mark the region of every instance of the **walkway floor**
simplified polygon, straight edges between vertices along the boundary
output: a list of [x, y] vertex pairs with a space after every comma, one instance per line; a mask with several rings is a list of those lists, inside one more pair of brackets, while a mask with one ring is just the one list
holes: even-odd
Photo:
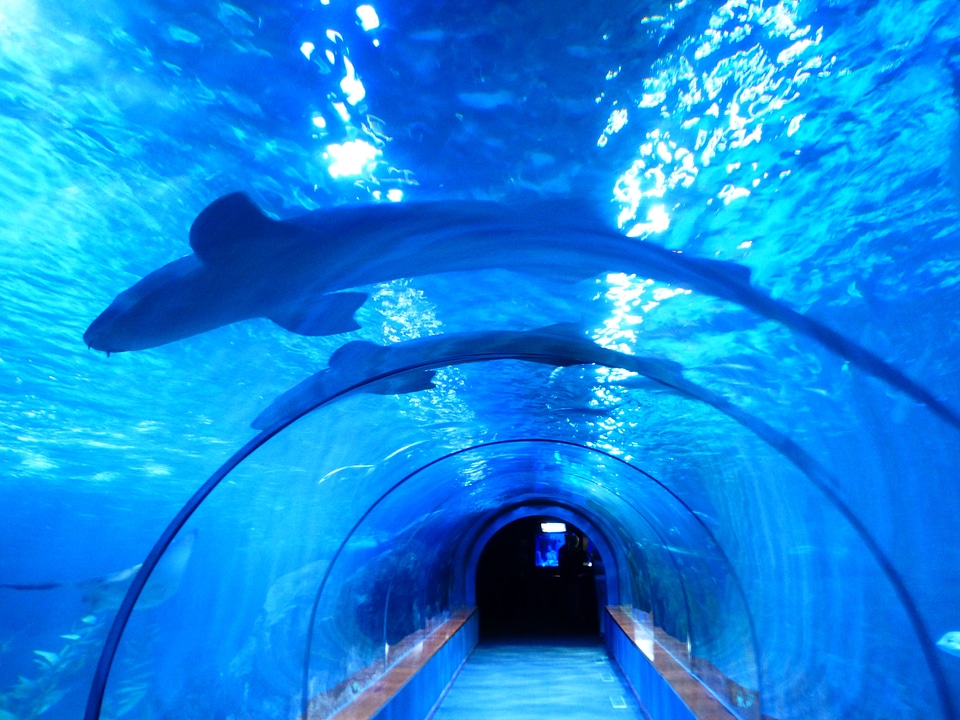
[[626, 720], [641, 720], [643, 716], [633, 695], [609, 658], [601, 642], [578, 640], [536, 640], [480, 644], [469, 657], [431, 720], [500, 720], [509, 719], [564, 720], [594, 720], [600, 718], [622, 718]]

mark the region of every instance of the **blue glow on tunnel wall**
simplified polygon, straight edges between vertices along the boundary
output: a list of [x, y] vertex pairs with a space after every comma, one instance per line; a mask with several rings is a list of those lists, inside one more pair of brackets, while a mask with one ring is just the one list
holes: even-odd
[[694, 674], [729, 680], [728, 705], [743, 718], [956, 717], [960, 703], [960, 491], [960, 22], [952, 0], [837, 2], [696, 1], [323, 4], [284, 7], [258, 1], [191, 5], [22, 1], [0, 7], [1, 198], [0, 403], [0, 718], [299, 717], [309, 701], [345, 681], [364, 683], [411, 638], [475, 599], [474, 570], [485, 540], [511, 519], [538, 514], [580, 526], [604, 551], [606, 597], [645, 616], [678, 644]]

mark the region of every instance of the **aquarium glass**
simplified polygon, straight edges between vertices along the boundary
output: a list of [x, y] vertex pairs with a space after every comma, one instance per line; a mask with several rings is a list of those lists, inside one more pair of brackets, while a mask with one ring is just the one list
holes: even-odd
[[317, 718], [355, 695], [451, 614], [476, 602], [476, 560], [494, 530], [527, 514], [574, 525], [600, 550], [606, 601], [625, 607], [740, 718], [956, 718], [960, 712], [960, 17], [954, 0], [690, 0], [462, 2], [3, 0], [0, 16], [0, 720], [127, 718]]

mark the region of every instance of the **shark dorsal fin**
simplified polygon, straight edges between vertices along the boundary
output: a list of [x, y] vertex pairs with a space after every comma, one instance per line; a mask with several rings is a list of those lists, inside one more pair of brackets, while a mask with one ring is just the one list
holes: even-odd
[[261, 244], [274, 223], [245, 193], [232, 193], [215, 200], [198, 215], [190, 229], [190, 245], [194, 252], [205, 264], [214, 265], [234, 260], [241, 254], [249, 256], [251, 250]]

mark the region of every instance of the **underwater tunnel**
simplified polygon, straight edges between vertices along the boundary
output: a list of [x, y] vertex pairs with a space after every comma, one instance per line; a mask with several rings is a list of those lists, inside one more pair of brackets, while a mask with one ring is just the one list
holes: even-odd
[[[385, 671], [418, 635], [476, 601], [476, 572], [481, 552], [496, 531], [521, 517], [551, 517], [588, 529], [604, 556], [606, 604], [627, 607], [675, 641], [670, 650], [704, 683], [723, 677], [712, 689], [742, 717], [814, 717], [825, 707], [858, 713], [868, 697], [898, 702], [890, 674], [913, 681], [908, 701], [949, 716], [950, 691], [916, 600], [873, 534], [837, 493], [839, 482], [804, 454], [713, 408], [703, 421], [722, 428], [728, 443], [706, 467], [709, 478], [750, 475], [753, 483], [713, 489], [699, 477], [675, 478], [666, 466], [643, 468], [647, 448], [626, 443], [612, 450], [588, 445], [567, 411], [552, 412], [545, 402], [559, 392], [586, 392], [597, 383], [598, 366], [553, 367], [538, 356], [533, 360], [424, 355], [419, 365], [332, 387], [310, 412], [265, 429], [214, 474], [174, 520], [146, 563], [157, 560], [157, 590], [149, 576], [142, 591], [148, 610], [133, 612], [120, 637], [107, 639], [107, 656], [116, 648], [105, 687], [103, 713], [112, 717], [126, 697], [125, 667], [141, 673], [143, 649], [163, 671], [150, 691], [162, 696], [200, 687], [189, 702], [212, 714], [249, 697], [275, 714], [296, 715], [299, 702], [307, 715], [323, 717], [324, 693], [350, 679], [355, 694]], [[394, 389], [428, 369], [458, 369], [458, 398], [497, 389], [497, 400], [465, 423], [444, 404], [416, 403], [413, 418], [408, 396], [378, 390], [388, 380]], [[650, 405], [670, 402], [680, 418], [704, 402], [642, 382], [626, 396], [640, 417]], [[154, 612], [149, 598], [164, 595], [164, 554], [188, 537], [192, 558], [176, 593]], [[856, 681], [833, 685], [824, 658], [858, 669]], [[191, 567], [217, 568], [214, 582], [191, 579]], [[838, 633], [852, 623], [879, 623], [875, 633]], [[764, 544], [742, 542], [759, 528], [768, 528]], [[688, 503], [688, 482], [702, 494], [700, 503]], [[131, 593], [119, 614], [138, 609]]]
[[[316, 3], [15, 0], [0, 6], [0, 245], [0, 509], [0, 720], [259, 718], [318, 720], [356, 709], [409, 661], [421, 662], [379, 717], [426, 717], [473, 648], [512, 634], [561, 632], [573, 607], [582, 633], [601, 641], [650, 718], [960, 718], [960, 107], [960, 20], [953, 1], [704, 0]], [[579, 536], [593, 564], [574, 581], [536, 552], [548, 522]], [[719, 714], [714, 716], [676, 689], [678, 676]]]

